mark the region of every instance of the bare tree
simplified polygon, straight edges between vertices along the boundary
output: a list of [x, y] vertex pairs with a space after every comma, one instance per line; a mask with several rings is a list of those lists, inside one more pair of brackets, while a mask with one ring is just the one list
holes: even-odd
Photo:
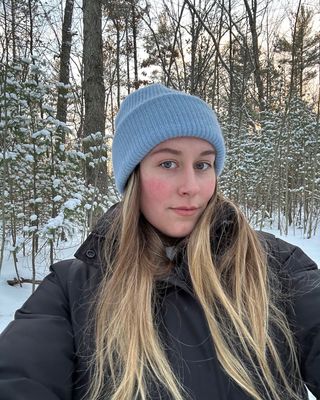
[[261, 69], [260, 62], [260, 50], [258, 41], [257, 20], [257, 11], [258, 4], [257, 0], [252, 0], [250, 8], [248, 0], [244, 0], [244, 2], [247, 13], [251, 34], [252, 44], [252, 57], [254, 65], [254, 75], [258, 93], [258, 98], [260, 112], [265, 110], [264, 88]]
[[[105, 116], [104, 112], [105, 96], [105, 92], [103, 76], [102, 38], [102, 29], [101, 24], [102, 12], [100, 0], [83, 0], [83, 23], [84, 35], [83, 52], [84, 74], [84, 88], [85, 108], [84, 131], [84, 137], [94, 133], [99, 132], [103, 133], [105, 126]], [[94, 183], [94, 169], [87, 165], [86, 174], [88, 183]]]
[[[108, 181], [104, 165], [101, 163], [95, 163], [95, 158], [99, 159], [99, 155], [105, 128], [105, 92], [103, 72], [103, 57], [102, 34], [102, 7], [101, 0], [83, 0], [83, 25], [84, 35], [83, 50], [84, 80], [83, 84], [85, 105], [84, 128], [84, 136], [92, 139], [83, 141], [85, 153], [92, 155], [86, 159], [85, 170], [86, 182], [96, 187], [98, 191], [105, 193], [108, 185]], [[95, 214], [90, 213], [89, 220], [89, 226], [94, 225], [99, 215], [97, 211]], [[100, 133], [97, 137], [94, 135]]]
[[[60, 56], [60, 64], [59, 81], [65, 85], [69, 84], [70, 58], [72, 39], [72, 33], [71, 29], [72, 25], [72, 20], [74, 5], [74, 0], [66, 0], [63, 22], [62, 29], [62, 38]], [[67, 122], [67, 97], [65, 96], [67, 92], [65, 86], [60, 86], [58, 89], [57, 114], [57, 119], [63, 122]], [[64, 138], [62, 138], [62, 142], [64, 142]]]

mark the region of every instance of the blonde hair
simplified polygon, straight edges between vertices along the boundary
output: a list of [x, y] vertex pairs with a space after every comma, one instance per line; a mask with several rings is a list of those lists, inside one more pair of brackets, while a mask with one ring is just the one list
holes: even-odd
[[[290, 377], [299, 376], [298, 364], [292, 336], [285, 315], [276, 305], [278, 294], [270, 284], [270, 275], [267, 265], [266, 251], [238, 208], [220, 195], [215, 194], [189, 237], [184, 240], [193, 290], [204, 312], [219, 361], [226, 372], [248, 395], [257, 400], [273, 399], [280, 400], [284, 398], [299, 399], [300, 381], [292, 383], [288, 379], [273, 336], [273, 329], [279, 332], [290, 352], [292, 369]], [[105, 240], [105, 274], [96, 300], [94, 317], [95, 333], [95, 351], [91, 362], [92, 376], [89, 392], [90, 400], [105, 398], [115, 400], [150, 399], [151, 382], [158, 390], [165, 389], [173, 400], [184, 400], [188, 395], [175, 375], [166, 356], [165, 350], [156, 327], [154, 307], [157, 301], [155, 283], [160, 276], [168, 274], [173, 265], [166, 255], [164, 244], [156, 231], [141, 215], [139, 209], [139, 171], [135, 171], [130, 177], [122, 203], [116, 210]], [[224, 216], [231, 224], [220, 224]]]

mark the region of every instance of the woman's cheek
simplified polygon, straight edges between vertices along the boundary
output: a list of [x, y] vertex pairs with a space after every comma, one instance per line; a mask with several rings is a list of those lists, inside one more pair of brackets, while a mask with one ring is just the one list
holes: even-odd
[[155, 197], [159, 198], [166, 197], [170, 192], [170, 184], [168, 184], [168, 180], [167, 180], [160, 178], [150, 178], [145, 180], [142, 186], [143, 189], [148, 197], [154, 198]]

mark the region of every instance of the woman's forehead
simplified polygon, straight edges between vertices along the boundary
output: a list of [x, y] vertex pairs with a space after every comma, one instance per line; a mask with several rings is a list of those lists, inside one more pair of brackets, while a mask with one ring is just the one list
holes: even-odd
[[205, 140], [195, 137], [179, 137], [168, 139], [160, 143], [153, 148], [148, 154], [155, 154], [159, 152], [164, 152], [164, 151], [180, 153], [186, 150], [190, 151], [194, 150], [196, 152], [208, 152], [208, 154], [213, 154], [215, 153], [213, 145]]

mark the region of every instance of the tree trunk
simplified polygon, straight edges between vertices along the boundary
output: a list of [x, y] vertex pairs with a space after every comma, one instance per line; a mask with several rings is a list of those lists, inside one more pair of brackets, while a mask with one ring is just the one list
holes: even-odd
[[120, 64], [120, 58], [121, 46], [120, 27], [120, 23], [119, 21], [115, 19], [114, 24], [116, 28], [116, 72], [117, 80], [116, 78], [117, 86], [117, 105], [118, 109], [120, 108], [121, 98], [121, 85]]
[[257, 22], [257, 1], [255, 0], [252, 1], [252, 9], [247, 0], [244, 0], [244, 2], [247, 13], [250, 29], [252, 41], [252, 54], [254, 66], [254, 74], [255, 82], [257, 89], [258, 93], [259, 111], [265, 111], [265, 105], [264, 90], [262, 78], [261, 74], [260, 57], [260, 53], [258, 41]]
[[[85, 107], [84, 130], [84, 136], [86, 137], [93, 133], [100, 132], [104, 135], [105, 121], [104, 107], [105, 103], [105, 92], [103, 76], [102, 28], [101, 23], [102, 15], [101, 0], [83, 0], [83, 12], [84, 40], [83, 51], [84, 73], [84, 93]], [[88, 184], [94, 184], [95, 180], [95, 169], [87, 163], [86, 168], [86, 179]], [[88, 146], [94, 146], [91, 141]]]
[[132, 22], [132, 27], [133, 45], [133, 49], [134, 69], [134, 85], [135, 89], [138, 89], [140, 85], [139, 83], [138, 70], [138, 62], [137, 41], [137, 21], [136, 15], [135, 2], [133, 1], [131, 2]]
[[29, 20], [30, 25], [29, 38], [30, 43], [29, 44], [30, 55], [32, 56], [33, 54], [33, 13], [32, 4], [31, 0], [28, 0], [28, 4]]
[[[60, 64], [59, 81], [65, 85], [69, 85], [70, 56], [72, 37], [71, 29], [72, 23], [72, 18], [74, 6], [74, 0], [66, 0], [63, 23], [62, 28], [62, 39], [60, 57]], [[67, 120], [67, 96], [66, 98], [67, 90], [63, 87], [59, 87], [58, 90], [57, 115], [57, 119], [65, 123]], [[64, 143], [65, 135], [66, 134], [62, 133], [62, 143]]]
[[[83, 53], [84, 75], [84, 93], [85, 113], [83, 131], [84, 137], [88, 137], [92, 134], [99, 132], [104, 136], [105, 122], [105, 91], [103, 73], [103, 57], [102, 34], [102, 9], [101, 0], [83, 0], [83, 26], [84, 32]], [[87, 157], [85, 165], [85, 174], [86, 182], [95, 188], [93, 202], [96, 202], [96, 195], [107, 192], [107, 184], [108, 180], [105, 165], [99, 160], [101, 156], [102, 139], [97, 136], [95, 139], [91, 138], [83, 142], [84, 151], [86, 154], [91, 153], [92, 157]], [[88, 216], [90, 229], [95, 225], [100, 216], [102, 210], [96, 208], [91, 210]]]
[[[318, 185], [316, 185], [316, 170], [319, 164], [319, 142], [320, 120], [320, 87], [318, 93], [317, 115], [317, 119], [315, 139], [315, 158], [312, 164], [311, 183], [311, 192], [310, 205], [309, 220], [309, 224], [307, 234], [307, 238], [311, 238], [313, 227], [315, 229], [314, 225], [316, 226], [316, 222], [314, 223], [313, 218], [316, 217], [315, 202], [316, 192]], [[320, 71], [320, 64], [319, 66], [319, 73]]]
[[11, 32], [12, 38], [12, 56], [14, 61], [16, 61], [16, 20], [16, 5], [15, 0], [11, 0], [11, 26], [12, 34]]
[[127, 72], [126, 70], [127, 76], [127, 94], [129, 95], [131, 91], [131, 84], [130, 79], [131, 81], [130, 74], [130, 56], [129, 31], [129, 27], [128, 18], [126, 18], [125, 21], [125, 28], [126, 46], [126, 66]]

